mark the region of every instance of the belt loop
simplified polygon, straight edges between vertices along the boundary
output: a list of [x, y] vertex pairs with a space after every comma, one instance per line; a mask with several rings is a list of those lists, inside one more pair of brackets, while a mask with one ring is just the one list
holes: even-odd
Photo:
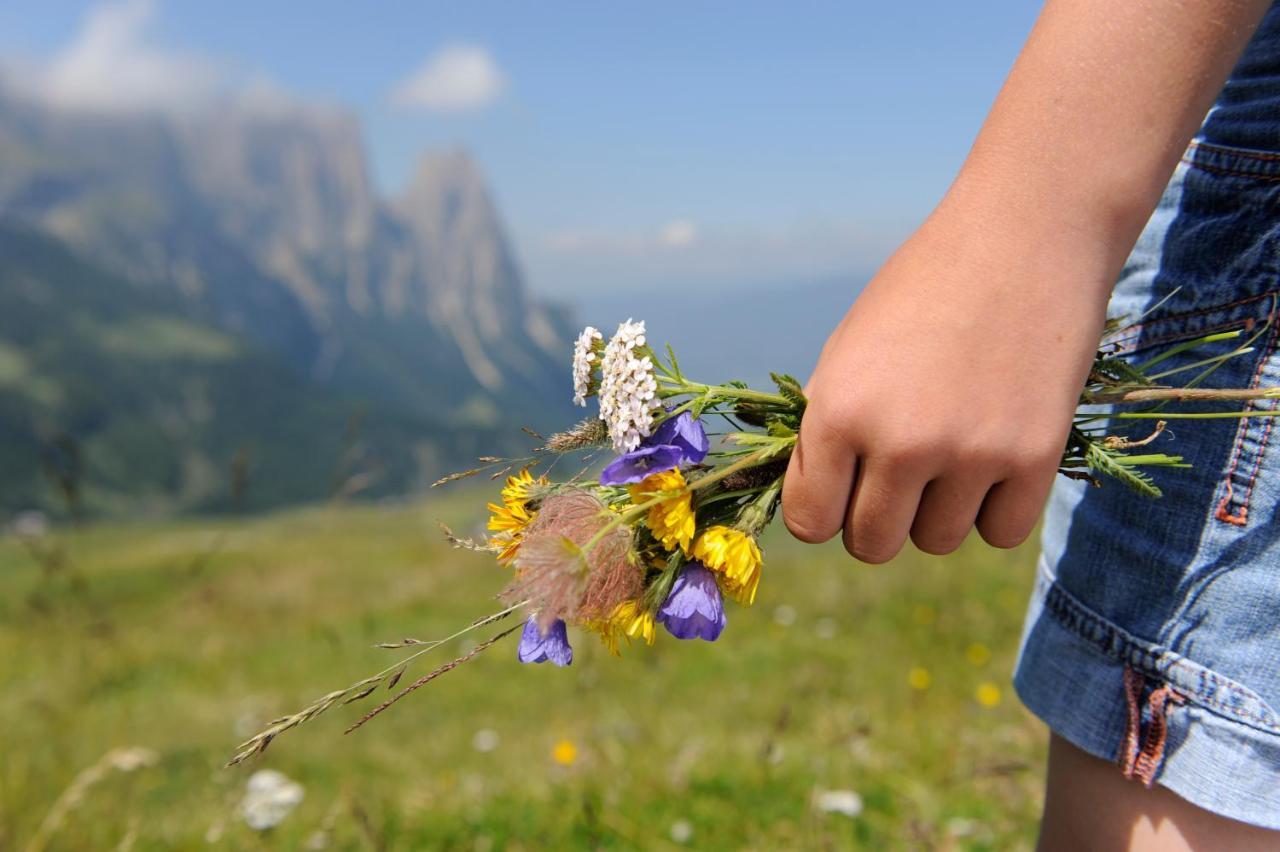
[[1142, 716], [1143, 694], [1147, 685], [1147, 679], [1131, 667], [1125, 665], [1123, 686], [1126, 698], [1126, 727], [1117, 761], [1125, 778], [1139, 780], [1148, 788], [1152, 786], [1155, 775], [1163, 761], [1168, 731], [1167, 715], [1170, 704], [1180, 705], [1186, 699], [1165, 683], [1152, 690], [1146, 701], [1148, 719], [1144, 737], [1142, 729]]

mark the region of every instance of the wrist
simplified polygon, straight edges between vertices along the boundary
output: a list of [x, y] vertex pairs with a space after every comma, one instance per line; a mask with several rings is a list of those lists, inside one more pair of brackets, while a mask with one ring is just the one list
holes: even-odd
[[939, 207], [950, 217], [978, 218], [1020, 241], [1037, 241], [1046, 248], [1058, 246], [1106, 265], [1112, 278], [1119, 270], [1155, 206], [1168, 175], [1157, 181], [1136, 181], [1131, 173], [1124, 177], [1109, 167], [1092, 166], [1076, 169], [1067, 164], [1030, 163], [1012, 158], [972, 158], [965, 164]]
[[1064, 180], [1057, 186], [1033, 176], [1030, 169], [1008, 168], [993, 169], [969, 164], [963, 169], [945, 197], [913, 239], [990, 280], [996, 286], [1056, 289], [1062, 297], [1103, 309], [1121, 269], [1151, 211], [1144, 198], [1135, 199], [1127, 189], [1113, 189], [1108, 185], [1087, 186]]

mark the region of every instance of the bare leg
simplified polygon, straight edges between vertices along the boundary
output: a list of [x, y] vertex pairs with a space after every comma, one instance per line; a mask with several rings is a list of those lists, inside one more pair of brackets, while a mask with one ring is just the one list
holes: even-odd
[[1046, 801], [1039, 845], [1040, 852], [1111, 852], [1115, 850], [1174, 852], [1181, 850], [1227, 850], [1243, 852], [1280, 849], [1280, 834], [1213, 814], [1195, 806], [1158, 785], [1148, 789], [1138, 782], [1125, 779], [1113, 763], [1095, 758], [1055, 735], [1051, 736]]

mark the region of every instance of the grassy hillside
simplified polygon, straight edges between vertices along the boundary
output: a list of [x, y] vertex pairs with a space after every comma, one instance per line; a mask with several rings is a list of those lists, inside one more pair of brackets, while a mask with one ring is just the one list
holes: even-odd
[[[729, 628], [717, 644], [681, 643], [662, 633], [654, 648], [635, 647], [615, 661], [592, 638], [574, 635], [577, 662], [567, 670], [517, 665], [510, 641], [422, 690], [352, 736], [340, 734], [368, 705], [338, 709], [282, 737], [255, 765], [221, 769], [236, 742], [262, 722], [383, 667], [398, 653], [370, 648], [378, 640], [440, 637], [490, 609], [505, 572], [478, 555], [451, 550], [440, 542], [435, 517], [466, 531], [481, 518], [483, 495], [462, 492], [444, 502], [385, 508], [317, 508], [249, 520], [101, 526], [57, 532], [31, 549], [12, 537], [0, 541], [0, 849], [22, 849], [52, 812], [47, 849], [217, 849], [698, 849], [1030, 848], [1038, 806], [1044, 730], [1018, 706], [1007, 685], [1032, 567], [1031, 551], [994, 552], [974, 542], [949, 560], [911, 553], [884, 567], [855, 566], [836, 548], [805, 548], [778, 534], [768, 541], [766, 575], [756, 607], [731, 611]], [[261, 767], [278, 769], [305, 786], [305, 800], [274, 832], [257, 836], [234, 814], [248, 775]], [[123, 746], [149, 749], [155, 763], [128, 771], [79, 774]], [[821, 812], [813, 803], [826, 790], [856, 790], [864, 806], [857, 817]], [[80, 774], [81, 795], [60, 813], [54, 804]]]
[[[48, 472], [78, 470], [80, 506], [89, 513], [111, 514], [259, 508], [324, 498], [354, 476], [371, 494], [400, 493], [428, 483], [446, 458], [471, 458], [481, 446], [504, 446], [490, 434], [468, 433], [422, 418], [382, 405], [374, 406], [313, 386], [274, 357], [192, 315], [172, 293], [134, 285], [102, 271], [46, 236], [0, 224], [0, 469], [6, 484], [0, 491], [0, 511], [39, 507], [66, 512], [69, 507]], [[231, 483], [238, 474], [247, 486], [236, 496]]]

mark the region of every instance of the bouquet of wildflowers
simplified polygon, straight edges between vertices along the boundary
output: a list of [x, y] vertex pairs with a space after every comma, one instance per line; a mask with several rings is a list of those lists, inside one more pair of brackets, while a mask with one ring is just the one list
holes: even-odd
[[[489, 503], [488, 535], [472, 540], [444, 531], [455, 546], [488, 553], [508, 571], [508, 583], [498, 596], [503, 608], [442, 640], [387, 642], [385, 648], [421, 646], [386, 670], [322, 697], [300, 712], [276, 720], [241, 746], [233, 764], [265, 749], [275, 737], [338, 704], [362, 700], [381, 687], [394, 688], [412, 661], [450, 641], [518, 614], [521, 619], [399, 690], [347, 729], [354, 730], [405, 696], [519, 630], [518, 660], [566, 666], [574, 660], [567, 627], [597, 635], [614, 655], [633, 641], [652, 645], [661, 631], [679, 640], [716, 641], [727, 627], [726, 601], [749, 607], [755, 599], [765, 563], [759, 539], [778, 509], [786, 469], [806, 407], [806, 396], [794, 377], [773, 374], [774, 390], [760, 391], [739, 382], [708, 384], [687, 378], [669, 345], [661, 354], [648, 343], [644, 322], [626, 321], [607, 342], [599, 331], [588, 326], [575, 341], [572, 366], [574, 402], [585, 407], [594, 396], [600, 412], [547, 439], [526, 459], [481, 458], [482, 466], [443, 478], [437, 485], [485, 472], [506, 480], [496, 501]], [[1146, 450], [1170, 418], [1270, 416], [1280, 412], [1255, 410], [1182, 413], [1165, 410], [1171, 402], [1247, 400], [1280, 397], [1280, 389], [1209, 390], [1198, 386], [1224, 361], [1249, 351], [1254, 337], [1178, 368], [1157, 370], [1171, 355], [1201, 346], [1238, 340], [1244, 329], [1205, 336], [1136, 366], [1120, 356], [1118, 346], [1104, 342], [1095, 361], [1062, 459], [1061, 473], [1099, 485], [1099, 477], [1112, 477], [1151, 497], [1160, 494], [1144, 467], [1183, 467], [1181, 457]], [[556, 460], [573, 454], [587, 462], [577, 475], [556, 482], [548, 473]], [[1135, 440], [1111, 431], [1130, 418], [1155, 421], [1151, 433]], [[1162, 383], [1191, 369], [1200, 371], [1180, 387]], [[600, 453], [612, 456], [597, 474], [590, 474]], [[1118, 324], [1107, 329], [1113, 340], [1129, 327]]]

